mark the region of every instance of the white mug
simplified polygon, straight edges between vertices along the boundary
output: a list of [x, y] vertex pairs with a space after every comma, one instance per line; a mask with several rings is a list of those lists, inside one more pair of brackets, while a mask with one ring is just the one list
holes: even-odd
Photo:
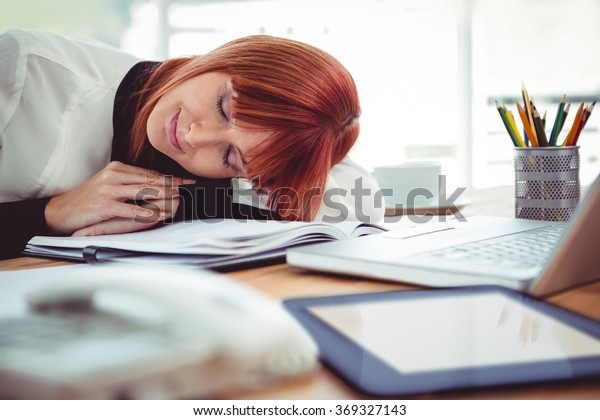
[[386, 208], [410, 208], [437, 207], [439, 195], [439, 177], [441, 174], [441, 164], [438, 162], [409, 162], [403, 164], [380, 166], [374, 168], [373, 174], [384, 194], [385, 198]]

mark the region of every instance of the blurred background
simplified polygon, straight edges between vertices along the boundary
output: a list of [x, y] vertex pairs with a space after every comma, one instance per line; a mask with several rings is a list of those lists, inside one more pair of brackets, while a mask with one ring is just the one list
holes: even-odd
[[[363, 110], [360, 138], [350, 156], [368, 169], [378, 166], [416, 160], [442, 161], [449, 187], [510, 185], [514, 182], [512, 144], [494, 105], [497, 99], [516, 113], [515, 100], [521, 100], [521, 87], [524, 82], [539, 111], [547, 111], [547, 126], [551, 127], [560, 98], [565, 93], [574, 111], [583, 101], [587, 105], [600, 97], [600, 55], [596, 49], [600, 41], [600, 0], [209, 0], [0, 0], [0, 32], [13, 28], [40, 28], [64, 34], [92, 37], [123, 49], [145, 59], [163, 59], [174, 56], [205, 53], [230, 40], [250, 34], [268, 34], [300, 40], [322, 48], [334, 55], [351, 71], [357, 84]], [[588, 184], [600, 171], [600, 109], [591, 116], [580, 138], [582, 184]], [[572, 111], [559, 141], [564, 138], [574, 116]]]

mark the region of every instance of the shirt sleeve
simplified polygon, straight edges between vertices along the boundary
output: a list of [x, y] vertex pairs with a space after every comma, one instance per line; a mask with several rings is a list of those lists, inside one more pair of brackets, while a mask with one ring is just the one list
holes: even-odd
[[322, 205], [316, 219], [331, 222], [337, 222], [347, 220], [354, 220], [371, 223], [377, 223], [383, 220], [385, 209], [383, 198], [380, 188], [371, 173], [350, 159], [346, 158], [330, 170]]
[[43, 198], [41, 199], [34, 199], [15, 202], [0, 203], [0, 231], [3, 233], [0, 236], [0, 259], [16, 258], [20, 256], [28, 241], [34, 236], [48, 234], [44, 211], [49, 198]]
[[38, 30], [10, 30], [0, 36], [0, 202], [10, 202], [54, 196], [68, 191], [86, 181], [109, 163], [112, 134], [111, 118], [116, 89], [125, 74], [139, 59], [116, 49], [91, 40], [69, 37]]

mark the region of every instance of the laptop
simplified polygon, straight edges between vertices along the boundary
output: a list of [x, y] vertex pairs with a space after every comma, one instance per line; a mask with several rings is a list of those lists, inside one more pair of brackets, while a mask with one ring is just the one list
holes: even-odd
[[426, 223], [410, 228], [395, 230], [345, 241], [314, 245], [290, 250], [287, 255], [288, 265], [343, 274], [356, 275], [433, 287], [441, 287], [492, 284], [519, 290], [535, 296], [544, 296], [600, 278], [600, 260], [598, 252], [600, 233], [600, 176], [594, 182], [568, 222], [554, 222], [486, 216], [476, 216], [433, 223]]

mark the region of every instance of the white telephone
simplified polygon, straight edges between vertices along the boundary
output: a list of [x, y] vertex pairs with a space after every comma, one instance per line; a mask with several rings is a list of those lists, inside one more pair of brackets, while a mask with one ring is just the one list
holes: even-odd
[[[24, 353], [16, 347], [0, 364], [0, 383], [12, 383], [10, 392], [16, 393], [14, 383], [21, 384], [22, 394], [13, 397], [38, 398], [139, 398], [216, 397], [239, 387], [258, 386], [309, 372], [317, 366], [317, 349], [312, 339], [286, 311], [279, 302], [218, 274], [199, 270], [126, 264], [101, 264], [72, 266], [41, 270], [32, 270], [44, 275], [42, 285], [25, 294], [31, 314], [23, 319], [43, 323], [44, 334], [63, 337], [56, 344], [51, 337], [46, 345], [41, 341], [37, 352]], [[34, 327], [30, 336], [37, 339]]]

